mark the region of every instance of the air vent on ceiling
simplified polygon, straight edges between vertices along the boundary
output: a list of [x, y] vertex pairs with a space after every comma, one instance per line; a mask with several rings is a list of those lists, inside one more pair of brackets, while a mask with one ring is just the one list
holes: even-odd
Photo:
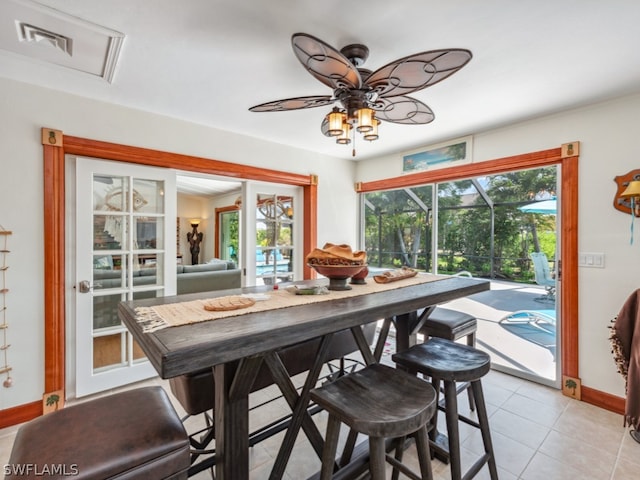
[[[0, 0], [0, 56], [5, 51], [16, 54], [39, 63], [56, 65], [101, 77], [111, 84], [114, 77], [116, 66], [125, 37], [122, 33], [57, 9], [45, 6], [32, 0]], [[72, 3], [70, 2], [47, 2], [51, 3]]]
[[49, 31], [39, 27], [21, 22], [16, 22], [19, 40], [23, 42], [28, 42], [54, 48], [72, 56], [72, 40], [64, 35]]

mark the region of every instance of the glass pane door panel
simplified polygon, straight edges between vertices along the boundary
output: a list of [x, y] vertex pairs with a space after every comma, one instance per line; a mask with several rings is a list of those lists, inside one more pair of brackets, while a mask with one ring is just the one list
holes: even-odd
[[116, 334], [94, 337], [93, 342], [93, 367], [94, 372], [103, 371], [112, 368], [118, 368], [127, 364], [126, 332]]
[[152, 249], [164, 249], [164, 239], [162, 234], [164, 227], [163, 217], [134, 217], [134, 248], [139, 250]]
[[164, 213], [164, 181], [140, 179], [133, 179], [133, 211], [140, 213], [151, 213], [160, 214]]
[[293, 236], [293, 198], [289, 196], [258, 194], [256, 206], [256, 277], [261, 279], [264, 284], [273, 284], [279, 281], [293, 280], [293, 266], [291, 259], [294, 253]]
[[146, 360], [146, 357], [139, 344], [132, 336], [133, 352], [133, 358], [134, 362], [139, 361]]
[[93, 175], [93, 211], [100, 211], [126, 212], [128, 209], [128, 187], [129, 183], [127, 177], [123, 177], [102, 175]]
[[237, 211], [221, 212], [218, 217], [218, 221], [220, 225], [220, 247], [219, 251], [221, 259], [234, 261], [237, 265], [239, 261], [239, 212]]
[[111, 295], [93, 295], [93, 329], [97, 330], [101, 329], [122, 326], [117, 314], [117, 306], [120, 301], [124, 300], [126, 296], [123, 294], [115, 294]]
[[112, 215], [94, 214], [93, 218], [94, 246], [94, 250], [119, 250], [124, 248], [124, 240], [127, 230], [127, 217], [123, 215]]
[[[129, 277], [128, 278], [127, 261], [128, 257], [126, 254], [108, 255], [94, 254], [93, 257], [94, 264], [92, 285], [94, 290], [99, 290], [117, 288], [124, 288], [128, 287]], [[95, 268], [97, 263], [99, 268]]]
[[160, 290], [156, 290], [138, 291], [133, 293], [133, 300], [146, 299], [152, 298], [163, 297], [164, 295], [164, 289], [158, 289]]

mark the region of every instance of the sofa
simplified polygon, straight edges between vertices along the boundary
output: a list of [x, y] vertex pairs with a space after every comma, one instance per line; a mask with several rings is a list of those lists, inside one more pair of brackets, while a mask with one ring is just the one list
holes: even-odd
[[[241, 288], [241, 271], [234, 262], [216, 259], [207, 263], [194, 265], [176, 265], [177, 281], [177, 294], [184, 294], [237, 288]], [[96, 329], [120, 325], [117, 313], [117, 305], [121, 298], [121, 294], [94, 296], [94, 315], [93, 328]], [[118, 288], [122, 286], [122, 271], [109, 268], [94, 268], [94, 287], [96, 291], [113, 288]], [[137, 269], [133, 273], [133, 287], [156, 284], [156, 267], [151, 267]], [[134, 292], [134, 299], [152, 298], [158, 295], [156, 290]]]

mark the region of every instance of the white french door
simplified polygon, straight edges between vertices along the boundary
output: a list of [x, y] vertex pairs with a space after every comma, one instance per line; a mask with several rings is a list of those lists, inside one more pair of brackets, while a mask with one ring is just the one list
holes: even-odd
[[158, 375], [118, 317], [117, 306], [120, 301], [171, 295], [176, 293], [176, 199], [175, 172], [171, 170], [84, 158], [76, 158], [76, 167], [75, 308], [75, 362], [76, 396], [81, 396], [102, 391]]
[[242, 266], [244, 270], [243, 282], [244, 286], [261, 285], [274, 285], [279, 282], [301, 279], [304, 256], [302, 251], [304, 218], [302, 212], [302, 191], [301, 187], [254, 182], [243, 185], [242, 217], [241, 226], [244, 232], [240, 236], [243, 244], [241, 250]]

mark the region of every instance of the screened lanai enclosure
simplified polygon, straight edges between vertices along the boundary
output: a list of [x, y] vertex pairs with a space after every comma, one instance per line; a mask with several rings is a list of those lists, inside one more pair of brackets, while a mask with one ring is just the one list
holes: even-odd
[[[495, 365], [509, 371], [513, 369], [523, 376], [543, 379], [542, 383], [555, 384], [557, 370], [555, 362], [557, 340], [556, 335], [555, 273], [558, 262], [557, 198], [558, 166], [510, 172], [448, 182], [366, 193], [362, 195], [363, 240], [370, 270], [407, 266], [423, 271], [440, 274], [463, 274], [491, 280], [492, 290], [457, 302], [479, 318], [479, 345], [490, 352]], [[527, 346], [537, 350], [532, 361], [511, 356], [527, 351], [518, 343], [524, 339]], [[547, 287], [542, 284], [540, 265], [533, 260], [542, 259], [549, 278]], [[490, 333], [498, 338], [482, 338]]]

